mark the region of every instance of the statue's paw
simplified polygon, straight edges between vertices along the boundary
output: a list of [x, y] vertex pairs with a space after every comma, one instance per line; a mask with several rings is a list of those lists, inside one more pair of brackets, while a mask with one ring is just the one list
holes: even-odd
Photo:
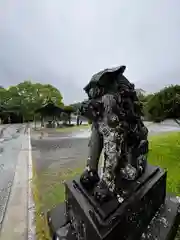
[[94, 170], [85, 170], [81, 176], [80, 179], [80, 181], [84, 188], [88, 190], [92, 189], [99, 181], [100, 179], [98, 173]]
[[122, 178], [127, 180], [131, 180], [132, 181], [136, 179], [138, 174], [136, 168], [129, 164], [127, 164], [126, 167], [120, 170]]
[[94, 194], [93, 194], [95, 198], [98, 202], [102, 204], [102, 203], [107, 201], [111, 199], [113, 197], [113, 193], [111, 192], [110, 191], [107, 186], [105, 182], [102, 179], [97, 186], [96, 186], [94, 190]]

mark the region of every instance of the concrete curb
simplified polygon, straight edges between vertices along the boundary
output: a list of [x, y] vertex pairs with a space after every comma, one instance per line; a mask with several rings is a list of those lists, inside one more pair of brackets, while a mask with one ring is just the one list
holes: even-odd
[[28, 134], [29, 148], [29, 152], [28, 169], [28, 238], [26, 239], [31, 240], [35, 240], [36, 238], [35, 221], [35, 204], [33, 199], [32, 188], [31, 190], [32, 184], [33, 173], [32, 168], [32, 152], [31, 141], [30, 132], [30, 128], [28, 128]]

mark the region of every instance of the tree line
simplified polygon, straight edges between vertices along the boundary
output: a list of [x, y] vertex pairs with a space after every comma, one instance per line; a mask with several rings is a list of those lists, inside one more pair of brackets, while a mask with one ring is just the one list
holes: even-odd
[[[63, 98], [61, 92], [55, 87], [50, 84], [33, 83], [30, 81], [25, 81], [16, 85], [15, 85], [8, 88], [0, 87], [0, 110], [3, 109], [13, 111], [22, 116], [24, 121], [33, 120], [34, 114], [37, 109], [42, 107], [50, 99], [55, 105], [65, 109], [69, 109], [76, 114], [81, 103], [77, 103], [66, 106], [63, 102]], [[143, 107], [143, 114], [145, 119], [147, 120], [159, 122], [169, 118], [177, 120], [177, 122], [180, 117], [180, 85], [173, 85], [164, 88], [159, 91], [152, 94], [147, 94], [141, 89], [137, 89], [137, 94], [141, 103]]]
[[34, 119], [34, 114], [36, 110], [40, 108], [49, 101], [52, 101], [55, 105], [64, 109], [70, 109], [73, 107], [69, 106], [65, 106], [63, 102], [63, 98], [61, 92], [55, 87], [50, 84], [33, 83], [30, 81], [25, 81], [14, 86], [10, 86], [9, 88], [0, 87], [0, 108], [1, 112], [5, 111], [6, 112], [14, 112], [18, 115], [20, 115], [23, 117], [23, 121], [30, 121]]
[[180, 85], [172, 85], [162, 89], [159, 91], [152, 94], [147, 95], [140, 93], [139, 92], [138, 96], [143, 105], [143, 112], [145, 119], [156, 122], [160, 122], [165, 120], [166, 119], [173, 119], [177, 121], [177, 123], [180, 116]]

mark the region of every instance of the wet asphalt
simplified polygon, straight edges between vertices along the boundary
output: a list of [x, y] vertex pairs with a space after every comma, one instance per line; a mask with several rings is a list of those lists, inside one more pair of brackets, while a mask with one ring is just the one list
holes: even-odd
[[[86, 163], [88, 152], [88, 147], [90, 132], [89, 130], [83, 130], [72, 133], [59, 133], [54, 130], [49, 130], [47, 135], [46, 133], [41, 140], [37, 134], [31, 134], [32, 153], [33, 159], [33, 163], [36, 169], [37, 174], [44, 172], [46, 172], [50, 169], [63, 170], [63, 168], [73, 168]], [[173, 121], [168, 121], [164, 123], [157, 123], [145, 122], [145, 124], [148, 128], [149, 132], [149, 135], [153, 135], [158, 134], [162, 132], [175, 131], [180, 130], [180, 127]]]
[[0, 133], [1, 131], [0, 140], [0, 228], [2, 223], [4, 216], [8, 200], [13, 182], [16, 166], [19, 152], [20, 152], [22, 142], [21, 135], [23, 132], [23, 125], [19, 124], [16, 124], [12, 125], [0, 125]]
[[87, 157], [88, 147], [88, 142], [89, 142], [88, 138], [74, 138], [70, 136], [68, 138], [66, 135], [62, 134], [55, 135], [57, 136], [52, 137], [48, 137], [41, 139], [34, 138], [31, 134], [32, 155], [33, 163], [37, 174], [48, 171], [48, 169], [55, 169], [72, 168], [76, 167], [86, 161]]

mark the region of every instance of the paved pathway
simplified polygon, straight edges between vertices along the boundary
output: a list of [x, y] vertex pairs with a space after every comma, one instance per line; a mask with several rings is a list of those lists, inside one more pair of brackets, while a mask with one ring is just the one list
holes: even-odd
[[0, 222], [1, 230], [0, 239], [5, 240], [24, 240], [28, 239], [28, 227], [29, 221], [28, 214], [29, 194], [28, 190], [29, 185], [28, 184], [29, 170], [28, 166], [29, 160], [29, 139], [27, 134], [24, 134], [24, 126], [19, 124], [20, 125], [10, 125], [4, 130], [1, 145], [3, 151], [1, 152], [0, 161], [1, 168], [0, 173]]
[[16, 133], [16, 127], [14, 127], [10, 126], [10, 127], [5, 128], [3, 132], [3, 136], [1, 137], [0, 150], [1, 148], [0, 157], [0, 224], [1, 226], [3, 220], [4, 214], [6, 208], [7, 202], [10, 192], [14, 177], [15, 169], [17, 161], [18, 154], [21, 146], [21, 141], [19, 141], [18, 136], [19, 138], [19, 134]]

